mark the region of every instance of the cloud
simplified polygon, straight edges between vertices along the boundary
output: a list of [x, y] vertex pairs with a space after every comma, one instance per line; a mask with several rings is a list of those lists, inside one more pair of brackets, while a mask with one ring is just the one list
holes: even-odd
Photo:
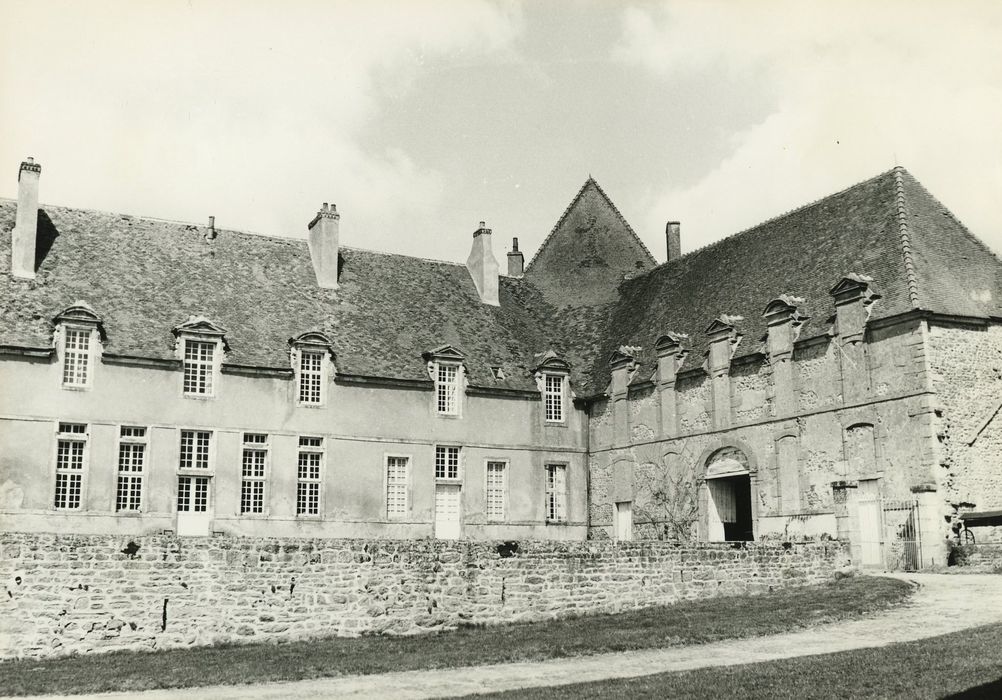
[[441, 175], [422, 168], [392, 143], [365, 140], [367, 126], [381, 110], [394, 109], [425, 65], [457, 55], [480, 55], [507, 51], [522, 28], [518, 7], [468, 0], [431, 3], [298, 0], [286, 3], [250, 3], [225, 0], [178, 2], [16, 2], [5, 2], [5, 20], [0, 28], [0, 165], [7, 174], [0, 191], [12, 195], [18, 161], [31, 154], [43, 164], [42, 201], [201, 221], [214, 214], [220, 226], [304, 236], [306, 224], [322, 201], [337, 201], [344, 212], [342, 224], [346, 244], [380, 246], [405, 227], [410, 215], [433, 208], [444, 195]]
[[692, 249], [893, 167], [903, 164], [975, 232], [998, 251], [1002, 251], [1002, 214], [993, 197], [1002, 187], [1002, 45], [1002, 7], [996, 3], [880, 2], [801, 3], [776, 1], [759, 3], [680, 2], [623, 11], [623, 38], [614, 56], [666, 79], [688, 72], [748, 79], [773, 98], [773, 107], [765, 118], [729, 137], [728, 156], [694, 182], [676, 183], [650, 199], [646, 225], [659, 226], [668, 218], [683, 219], [683, 248]]

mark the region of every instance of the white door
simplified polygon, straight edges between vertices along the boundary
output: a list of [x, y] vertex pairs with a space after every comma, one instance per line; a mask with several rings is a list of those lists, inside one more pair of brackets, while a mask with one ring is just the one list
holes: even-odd
[[882, 510], [877, 479], [859, 480], [858, 513], [860, 541], [860, 562], [863, 566], [876, 567], [883, 567], [882, 546]]
[[208, 536], [211, 531], [212, 518], [209, 489], [210, 481], [209, 477], [179, 476], [178, 480], [176, 532], [178, 536]]
[[632, 502], [618, 502], [616, 505], [616, 521], [615, 528], [617, 540], [626, 541], [632, 539], [633, 530], [632, 523]]
[[441, 539], [456, 539], [460, 538], [461, 522], [461, 484], [443, 484], [436, 484], [435, 501], [435, 537]]

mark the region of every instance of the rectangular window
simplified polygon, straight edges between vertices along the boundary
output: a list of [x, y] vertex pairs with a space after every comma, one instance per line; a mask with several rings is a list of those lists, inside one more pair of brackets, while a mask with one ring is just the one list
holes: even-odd
[[63, 384], [67, 386], [86, 386], [88, 382], [91, 331], [87, 329], [67, 328], [64, 331]]
[[259, 514], [264, 512], [264, 500], [267, 456], [268, 452], [267, 435], [261, 434], [245, 433], [243, 442], [242, 473], [240, 511], [243, 514], [250, 513]]
[[506, 516], [506, 463], [499, 461], [488, 461], [486, 469], [486, 513], [488, 521], [504, 521]]
[[438, 414], [455, 415], [458, 411], [458, 365], [439, 364], [437, 372], [436, 392], [437, 410]]
[[459, 480], [459, 462], [460, 448], [448, 446], [436, 446], [435, 467], [435, 478], [438, 480]]
[[545, 411], [545, 419], [549, 422], [562, 422], [564, 419], [563, 405], [564, 401], [563, 396], [564, 376], [548, 374], [545, 377], [544, 395]]
[[386, 487], [387, 517], [406, 516], [408, 509], [408, 483], [409, 457], [388, 456], [386, 460], [387, 475], [386, 480]]
[[81, 505], [82, 489], [82, 481], [84, 469], [84, 457], [86, 442], [86, 424], [60, 423], [58, 429], [54, 507], [58, 509], [79, 509]]
[[181, 430], [179, 469], [209, 469], [210, 448], [212, 432], [207, 431]]
[[566, 475], [566, 465], [554, 464], [546, 464], [546, 522], [566, 522], [566, 504], [567, 498]]
[[186, 339], [183, 364], [184, 377], [183, 384], [183, 390], [185, 394], [211, 396], [213, 392], [214, 361], [216, 343], [212, 341], [201, 341]]
[[297, 480], [297, 515], [319, 515], [319, 508], [321, 480], [321, 469], [323, 453], [323, 437], [299, 437], [299, 444]]
[[319, 406], [322, 402], [322, 372], [324, 355], [324, 351], [301, 350], [300, 354], [299, 381], [299, 403]]
[[123, 426], [120, 430], [116, 507], [116, 511], [139, 511], [141, 507], [143, 478], [145, 469], [146, 445], [146, 427], [129, 427]]
[[209, 477], [178, 476], [178, 493], [177, 508], [178, 512], [193, 512], [202, 513], [207, 512], [208, 499]]

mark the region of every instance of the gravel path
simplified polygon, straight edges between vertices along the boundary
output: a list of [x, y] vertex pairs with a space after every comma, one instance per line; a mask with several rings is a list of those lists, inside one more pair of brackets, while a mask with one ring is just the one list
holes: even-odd
[[734, 665], [880, 646], [892, 643], [921, 639], [1002, 621], [1002, 575], [901, 574], [894, 577], [918, 583], [918, 589], [909, 602], [886, 613], [864, 619], [830, 624], [805, 630], [760, 637], [684, 647], [605, 654], [546, 661], [347, 677], [242, 686], [220, 686], [175, 690], [148, 691], [140, 694], [114, 693], [75, 697], [107, 700], [136, 697], [146, 700], [178, 700], [199, 697], [227, 700], [246, 698], [257, 700], [278, 700], [291, 697], [330, 698], [432, 698], [639, 676], [705, 667]]

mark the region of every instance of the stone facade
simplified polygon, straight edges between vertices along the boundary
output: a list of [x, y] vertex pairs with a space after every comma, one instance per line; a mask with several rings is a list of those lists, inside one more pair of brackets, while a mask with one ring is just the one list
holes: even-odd
[[847, 560], [844, 547], [837, 542], [785, 546], [760, 544], [681, 547], [659, 542], [632, 543], [462, 542], [400, 540], [129, 537], [0, 534], [0, 575], [7, 584], [0, 614], [0, 657], [34, 657], [124, 649], [163, 649], [224, 642], [281, 641], [372, 632], [403, 634], [450, 629], [458, 625], [541, 620], [581, 613], [610, 612], [730, 594], [759, 593], [778, 588], [824, 582]]

